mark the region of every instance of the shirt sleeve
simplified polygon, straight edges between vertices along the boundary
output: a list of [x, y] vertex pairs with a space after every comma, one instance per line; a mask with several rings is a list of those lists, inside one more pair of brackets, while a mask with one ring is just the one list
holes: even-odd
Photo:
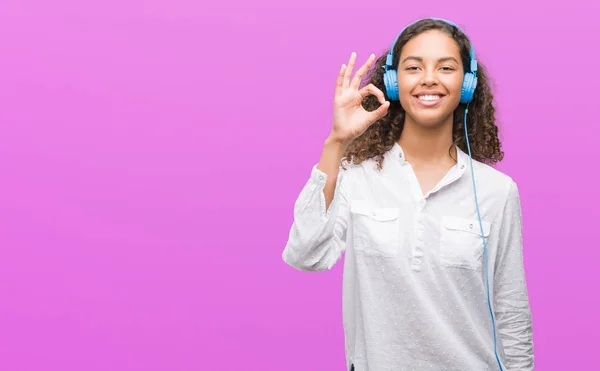
[[500, 230], [497, 261], [496, 263], [494, 280], [495, 284], [495, 314], [499, 337], [502, 342], [506, 358], [506, 371], [532, 371], [534, 367], [534, 351], [532, 333], [532, 320], [524, 267], [522, 233], [522, 217], [519, 193], [516, 183], [511, 180], [507, 201], [504, 208]]
[[321, 171], [314, 164], [309, 178], [299, 195], [294, 206], [294, 217], [288, 240], [282, 255], [283, 260], [289, 265], [302, 271], [322, 271], [331, 269], [340, 258], [345, 248], [346, 231], [348, 216], [348, 203], [346, 193], [346, 185], [347, 171], [340, 167], [336, 183], [333, 200], [327, 209], [323, 191], [327, 178], [327, 174]]

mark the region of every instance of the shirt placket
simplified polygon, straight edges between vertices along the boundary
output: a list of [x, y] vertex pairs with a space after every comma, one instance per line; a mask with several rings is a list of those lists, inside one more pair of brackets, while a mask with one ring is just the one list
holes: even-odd
[[401, 159], [402, 166], [406, 172], [407, 178], [411, 192], [416, 203], [414, 214], [414, 235], [415, 237], [412, 249], [411, 269], [416, 272], [421, 271], [424, 257], [425, 235], [426, 231], [425, 224], [425, 215], [424, 210], [431, 195], [439, 191], [444, 187], [457, 180], [462, 174], [466, 166], [462, 163], [457, 164], [457, 166], [452, 168], [440, 183], [426, 195], [422, 194], [419, 182], [413, 169], [411, 164], [405, 161], [403, 157], [403, 152], [398, 155]]

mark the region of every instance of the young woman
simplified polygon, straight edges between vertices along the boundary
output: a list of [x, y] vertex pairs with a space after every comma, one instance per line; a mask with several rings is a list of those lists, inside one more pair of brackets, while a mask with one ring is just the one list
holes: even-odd
[[[357, 55], [353, 52], [347, 65], [342, 65], [335, 87], [333, 125], [322, 152], [295, 204], [294, 220], [283, 256], [285, 263], [304, 271], [321, 271], [330, 269], [344, 253], [343, 314], [348, 369], [357, 371], [446, 370], [458, 371], [533, 370], [532, 322], [523, 264], [520, 202], [517, 186], [511, 178], [490, 166], [502, 159], [492, 95], [484, 68], [477, 62], [473, 48], [464, 32], [451, 22], [438, 19], [424, 19], [411, 24], [398, 35], [387, 54], [376, 60], [374, 54], [352, 75]], [[361, 88], [365, 75], [368, 82]]]

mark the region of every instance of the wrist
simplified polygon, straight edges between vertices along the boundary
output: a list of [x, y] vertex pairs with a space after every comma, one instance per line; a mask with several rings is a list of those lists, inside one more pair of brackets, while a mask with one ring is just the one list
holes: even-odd
[[345, 151], [349, 144], [349, 141], [337, 138], [334, 136], [330, 134], [326, 139], [324, 144], [326, 148], [327, 147], [332, 149], [336, 149], [340, 151], [345, 152]]

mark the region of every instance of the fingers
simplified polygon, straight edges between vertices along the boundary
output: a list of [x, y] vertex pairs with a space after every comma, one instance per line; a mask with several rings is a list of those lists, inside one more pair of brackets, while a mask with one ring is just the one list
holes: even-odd
[[356, 53], [352, 51], [350, 58], [350, 59], [344, 73], [343, 83], [343, 87], [348, 87], [350, 84], [350, 77], [352, 73], [356, 60]]
[[382, 104], [386, 103], [385, 97], [382, 91], [372, 84], [369, 84], [359, 90], [359, 94], [361, 95], [363, 99], [367, 96], [369, 95], [373, 95], [377, 97], [378, 101]]
[[368, 127], [372, 125], [376, 122], [384, 117], [388, 112], [389, 107], [391, 102], [387, 101], [375, 110], [368, 113], [367, 126]]
[[336, 97], [340, 95], [342, 91], [343, 86], [344, 72], [345, 74], [346, 65], [344, 64], [342, 64], [336, 82], [335, 91], [335, 95]]
[[[335, 93], [335, 97], [340, 96], [345, 88], [350, 87], [353, 89], [358, 89], [364, 77], [375, 61], [376, 56], [372, 52], [367, 60], [356, 73], [351, 81], [352, 74], [356, 61], [357, 54], [352, 51], [348, 64], [343, 64], [341, 67], [336, 80]], [[372, 86], [368, 92], [377, 96], [382, 104], [385, 100], [383, 94], [380, 90]], [[373, 87], [378, 93], [377, 94], [372, 91]], [[363, 95], [364, 98], [367, 95]]]
[[365, 125], [362, 129], [362, 131], [366, 130], [369, 127], [382, 118], [387, 114], [389, 109], [390, 103], [389, 101], [386, 101], [375, 110], [371, 111], [367, 113], [367, 119], [364, 123]]
[[388, 111], [390, 105], [390, 101], [385, 100], [385, 97], [382, 91], [372, 84], [368, 84], [359, 91], [363, 99], [368, 95], [372, 95], [376, 96], [378, 100], [381, 104], [376, 110], [370, 112], [371, 120], [375, 121], [386, 115]]
[[358, 89], [363, 78], [366, 73], [371, 67], [375, 59], [375, 54], [370, 54], [369, 58], [367, 60], [363, 66], [358, 70], [357, 71], [353, 79], [352, 80], [351, 87], [354, 89]]
[[381, 118], [387, 114], [390, 104], [390, 102], [389, 101], [385, 101], [382, 105], [375, 110], [371, 112], [371, 116], [372, 115], [374, 120], [377, 120]]

